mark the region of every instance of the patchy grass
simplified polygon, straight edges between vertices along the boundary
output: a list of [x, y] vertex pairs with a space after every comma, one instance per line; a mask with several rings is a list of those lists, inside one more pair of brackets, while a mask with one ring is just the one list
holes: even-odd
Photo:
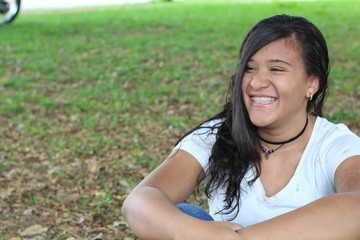
[[141, 5], [75, 9], [70, 11], [43, 11], [23, 12], [13, 24], [1, 27], [0, 50], [0, 200], [0, 239], [9, 239], [20, 236], [26, 228], [39, 224], [44, 229], [39, 235], [46, 239], [115, 239], [134, 238], [121, 215], [121, 205], [127, 194], [135, 185], [164, 159], [177, 139], [192, 126], [219, 111], [224, 101], [228, 78], [235, 68], [239, 45], [249, 28], [262, 18], [279, 13], [285, 13], [305, 16], [319, 26], [328, 40], [332, 63], [331, 92], [326, 108], [327, 117], [336, 122], [346, 122], [354, 132], [360, 133], [359, 28], [359, 3], [354, 1], [308, 2], [284, 2], [241, 4], [234, 1], [207, 1], [201, 4], [197, 1], [142, 4]]

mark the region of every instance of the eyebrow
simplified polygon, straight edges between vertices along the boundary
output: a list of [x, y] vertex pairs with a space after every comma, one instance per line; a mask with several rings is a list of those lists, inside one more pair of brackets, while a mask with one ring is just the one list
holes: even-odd
[[272, 59], [268, 61], [271, 62], [276, 62], [277, 63], [278, 62], [286, 64], [290, 66], [293, 66], [291, 64], [285, 61], [278, 59]]
[[[283, 60], [277, 59], [271, 59], [269, 60], [268, 61], [268, 62], [283, 63], [287, 65], [292, 66], [291, 64]], [[255, 62], [253, 61], [255, 60], [251, 59], [247, 62]]]

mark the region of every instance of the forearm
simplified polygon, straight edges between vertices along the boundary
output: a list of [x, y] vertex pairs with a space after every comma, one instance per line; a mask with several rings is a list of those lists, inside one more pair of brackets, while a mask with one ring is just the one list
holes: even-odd
[[272, 240], [286, 240], [290, 239], [295, 240], [302, 239], [311, 240], [356, 240], [360, 239], [360, 192], [356, 193], [346, 193], [336, 194], [325, 197], [296, 210], [269, 220], [264, 222], [253, 225], [242, 229], [237, 232], [247, 240], [261, 240], [265, 239]]
[[178, 226], [177, 219], [181, 218], [183, 214], [178, 210], [168, 197], [156, 188], [148, 187], [142, 187], [133, 191], [126, 200], [123, 205], [123, 214], [137, 236], [141, 239], [173, 239], [175, 230]]
[[176, 208], [175, 204], [160, 191], [155, 188], [149, 187], [142, 187], [133, 191], [126, 200], [123, 206], [123, 213], [136, 235], [142, 240], [149, 239], [154, 239], [159, 240], [163, 239], [170, 240], [217, 240], [221, 239], [228, 240], [243, 240], [245, 239], [236, 233], [242, 226], [238, 224], [227, 222], [203, 221], [185, 214]]

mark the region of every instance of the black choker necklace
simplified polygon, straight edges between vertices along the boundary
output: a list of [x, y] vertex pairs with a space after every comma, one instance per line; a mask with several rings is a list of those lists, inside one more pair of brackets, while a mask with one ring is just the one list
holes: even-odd
[[272, 142], [264, 139], [259, 136], [258, 136], [260, 140], [269, 144], [276, 145], [281, 145], [275, 149], [267, 149], [263, 146], [261, 144], [261, 148], [265, 155], [265, 159], [268, 159], [270, 154], [274, 153], [274, 152], [280, 148], [285, 144], [289, 143], [299, 138], [305, 131], [308, 124], [308, 117], [307, 115], [305, 125], [299, 134], [292, 138], [288, 140], [281, 142]]

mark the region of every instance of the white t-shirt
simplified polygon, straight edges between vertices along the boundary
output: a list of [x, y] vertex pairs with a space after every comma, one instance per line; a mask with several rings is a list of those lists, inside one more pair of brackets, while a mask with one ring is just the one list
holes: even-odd
[[[247, 182], [253, 178], [255, 169], [250, 169], [241, 184], [243, 190], [241, 194], [241, 204], [239, 214], [232, 222], [247, 226], [270, 219], [298, 208], [327, 195], [335, 193], [334, 176], [337, 167], [346, 159], [352, 156], [360, 155], [360, 138], [349, 130], [344, 124], [334, 124], [321, 117], [317, 117], [312, 134], [293, 176], [287, 185], [278, 193], [270, 197], [266, 197], [263, 186], [259, 178], [250, 187]], [[212, 147], [216, 139], [216, 130], [212, 133], [210, 129], [202, 128], [192, 133], [183, 139], [175, 148], [185, 150], [197, 159], [206, 172]], [[225, 215], [217, 212], [223, 209], [224, 203], [225, 189], [218, 189], [209, 200], [209, 205], [210, 213], [216, 221], [227, 221], [235, 215]], [[205, 124], [204, 126], [212, 126], [217, 123], [221, 123], [221, 120], [214, 120]]]

